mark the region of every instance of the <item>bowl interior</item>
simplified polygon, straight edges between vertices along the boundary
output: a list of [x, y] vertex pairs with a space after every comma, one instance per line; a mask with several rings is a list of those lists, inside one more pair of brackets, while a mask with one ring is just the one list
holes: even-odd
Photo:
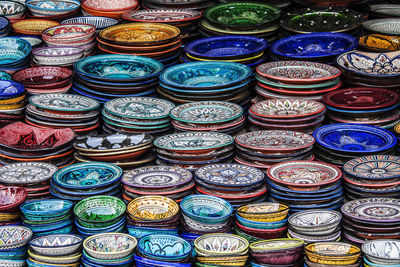
[[99, 197], [93, 197], [85, 199], [79, 202], [74, 208], [74, 212], [76, 216], [80, 219], [84, 221], [91, 222], [104, 222], [113, 220], [121, 216], [125, 213], [126, 207], [124, 203], [119, 199], [112, 197], [101, 196]]
[[305, 243], [302, 240], [298, 239], [274, 239], [270, 240], [262, 241], [251, 244], [250, 248], [254, 251], [256, 252], [261, 251], [266, 251], [285, 250], [301, 246]]
[[65, 200], [60, 200], [54, 199], [52, 200], [41, 200], [33, 201], [25, 203], [21, 206], [21, 209], [23, 213], [34, 214], [40, 215], [41, 214], [54, 214], [63, 211], [71, 210], [73, 205], [72, 202]]
[[80, 244], [83, 240], [81, 237], [73, 235], [65, 235], [59, 234], [61, 235], [48, 235], [39, 237], [32, 240], [31, 240], [30, 244], [31, 246], [47, 248], [50, 247], [66, 247]]
[[387, 239], [389, 240], [373, 240], [369, 242], [364, 243], [362, 247], [362, 251], [368, 256], [371, 256], [384, 259], [387, 260], [400, 260], [400, 241], [396, 240], [391, 240]]
[[128, 211], [130, 215], [136, 218], [143, 220], [163, 220], [168, 219], [178, 214], [179, 210], [179, 206], [171, 199], [156, 196], [152, 197], [147, 195], [146, 197], [138, 198], [131, 202], [128, 207]]
[[316, 254], [322, 256], [329, 256], [346, 257], [350, 257], [361, 253], [361, 252], [360, 248], [350, 244], [341, 242], [322, 242], [320, 243], [313, 243], [306, 246], [305, 248], [307, 252]]
[[22, 202], [26, 197], [24, 188], [14, 187], [2, 187], [4, 188], [0, 188], [0, 207], [18, 203]]
[[4, 227], [0, 227], [0, 248], [3, 246], [7, 246], [19, 244], [26, 242], [28, 242], [32, 235], [32, 231], [29, 229], [25, 227], [21, 227], [15, 226], [17, 227], [10, 226], [6, 226]]
[[72, 75], [72, 71], [68, 69], [64, 68], [56, 67], [38, 67], [34, 68], [28, 68], [17, 72], [12, 75], [14, 80], [23, 84], [36, 84], [53, 83], [57, 82], [62, 81], [68, 78]]
[[233, 210], [231, 206], [226, 201], [222, 201], [219, 199], [209, 198], [204, 196], [196, 195], [197, 196], [185, 199], [181, 203], [181, 207], [183, 212], [190, 216], [190, 215], [206, 219], [215, 219], [227, 217], [231, 214]]
[[212, 253], [233, 253], [237, 252], [238, 253], [246, 249], [249, 245], [248, 241], [241, 237], [233, 235], [219, 234], [212, 234], [201, 237], [195, 241], [195, 246], [200, 250], [206, 251]]
[[248, 215], [254, 215], [261, 214], [259, 215], [268, 214], [273, 214], [288, 211], [288, 207], [285, 205], [277, 203], [259, 203], [257, 204], [252, 204], [239, 207], [238, 212], [239, 214]]
[[188, 242], [181, 238], [175, 236], [165, 235], [149, 235], [144, 237], [139, 241], [138, 246], [140, 250], [147, 254], [161, 257], [172, 258], [176, 258], [183, 257], [187, 255], [191, 252], [192, 248]]
[[111, 253], [122, 252], [133, 249], [135, 248], [137, 243], [135, 238], [127, 235], [121, 235], [116, 233], [114, 234], [102, 234], [92, 237], [85, 243], [85, 247], [93, 251], [100, 253]]

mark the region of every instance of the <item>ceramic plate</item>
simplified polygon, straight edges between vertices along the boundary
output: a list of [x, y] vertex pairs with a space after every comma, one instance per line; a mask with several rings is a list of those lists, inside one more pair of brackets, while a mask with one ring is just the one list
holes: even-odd
[[23, 85], [14, 81], [10, 81], [0, 80], [0, 99], [13, 98], [22, 94], [25, 92], [25, 89]]
[[323, 226], [328, 226], [336, 223], [340, 223], [342, 216], [339, 212], [330, 210], [325, 210], [313, 209], [311, 210], [298, 212], [294, 214], [290, 217], [288, 221], [290, 225], [293, 225], [301, 227], [310, 227], [308, 228], [317, 227], [319, 229]]
[[345, 173], [354, 177], [365, 179], [383, 179], [400, 178], [400, 157], [396, 156], [386, 155], [372, 155], [370, 156], [356, 158], [347, 162], [343, 166], [343, 170]]
[[115, 12], [123, 10], [135, 9], [139, 4], [140, 3], [136, 0], [84, 0], [86, 1], [82, 1], [82, 7], [88, 8], [97, 11], [104, 11], [105, 15], [108, 12]]
[[149, 9], [147, 10], [131, 10], [122, 14], [122, 18], [126, 20], [138, 22], [149, 22], [164, 23], [183, 22], [187, 22], [198, 19], [202, 16], [201, 12], [195, 10], [183, 9]]
[[31, 184], [38, 183], [49, 180], [58, 169], [57, 167], [51, 164], [39, 162], [20, 162], [22, 163], [17, 163], [6, 165], [0, 167], [0, 182], [7, 184]]
[[400, 5], [396, 4], [372, 4], [374, 5], [370, 5], [370, 12], [381, 15], [386, 16], [395, 17], [399, 17], [400, 15]]
[[382, 19], [377, 19], [369, 20], [363, 23], [363, 28], [368, 31], [378, 33], [393, 35], [397, 35], [400, 34], [400, 25], [399, 27], [400, 22], [400, 18], [386, 18]]
[[93, 110], [99, 108], [100, 104], [99, 102], [90, 98], [77, 95], [65, 94], [38, 94], [29, 98], [29, 103], [37, 107], [45, 109], [54, 110], [73, 112], [81, 112]]

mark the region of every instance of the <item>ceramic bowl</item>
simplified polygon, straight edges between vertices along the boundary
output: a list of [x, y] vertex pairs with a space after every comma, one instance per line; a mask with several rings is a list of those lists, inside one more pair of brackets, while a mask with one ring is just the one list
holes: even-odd
[[31, 13], [35, 16], [51, 16], [60, 15], [72, 12], [77, 10], [80, 6], [80, 2], [76, 0], [63, 0], [54, 2], [50, 1], [31, 0], [27, 0], [26, 2], [26, 6]]
[[297, 262], [302, 258], [303, 246], [304, 242], [302, 240], [298, 239], [280, 238], [282, 239], [273, 239], [252, 243], [250, 247], [251, 255], [258, 263], [265, 264], [280, 265], [278, 266], [293, 264]]
[[206, 195], [193, 195], [185, 197], [181, 202], [180, 206], [183, 213], [187, 216], [194, 220], [202, 222], [212, 224], [221, 223], [227, 220], [231, 215], [233, 211], [231, 204], [225, 200], [217, 197]]
[[0, 260], [0, 266], [9, 267], [24, 267], [26, 265], [25, 260]]
[[84, 50], [78, 47], [43, 47], [41, 48], [37, 48], [32, 51], [33, 56], [37, 63], [41, 65], [66, 65], [74, 63], [83, 57], [84, 53]]
[[292, 229], [301, 234], [310, 234], [312, 235], [320, 233], [321, 234], [329, 234], [336, 230], [341, 222], [342, 216], [339, 212], [332, 210], [325, 210], [313, 209], [311, 210], [303, 211], [295, 213], [289, 217], [289, 223]]
[[271, 222], [262, 222], [250, 220], [244, 218], [237, 214], [236, 215], [237, 222], [244, 226], [249, 228], [262, 229], [275, 229], [280, 228], [285, 226], [288, 220], [287, 219], [281, 220], [283, 221]]
[[112, 18], [99, 16], [93, 16], [87, 17], [83, 16], [85, 17], [76, 17], [67, 19], [61, 22], [61, 24], [77, 24], [75, 23], [82, 24], [88, 24], [92, 25], [97, 28], [95, 29], [97, 30], [101, 30], [108, 27], [118, 24], [117, 20]]
[[142, 197], [136, 198], [128, 204], [127, 211], [132, 219], [140, 221], [163, 221], [168, 220], [178, 215], [179, 211], [179, 207], [177, 203], [171, 199], [166, 197], [160, 196], [144, 196]]
[[377, 239], [375, 240], [371, 240], [367, 242], [362, 245], [362, 250], [368, 260], [375, 264], [390, 265], [400, 264], [400, 254], [399, 245], [400, 241], [393, 239]]
[[47, 29], [42, 32], [42, 37], [45, 42], [61, 43], [68, 42], [76, 42], [90, 39], [94, 36], [96, 28], [92, 25], [86, 24], [81, 24], [75, 23], [77, 24], [67, 24], [55, 26]]
[[70, 69], [59, 67], [51, 66], [46, 67], [38, 67], [26, 68], [18, 71], [12, 74], [12, 78], [13, 80], [31, 88], [41, 88], [46, 87], [46, 84], [52, 87], [60, 85], [66, 83], [73, 73]]
[[156, 259], [167, 261], [178, 261], [187, 258], [192, 252], [192, 248], [189, 242], [179, 237], [170, 235], [160, 234], [150, 235], [145, 236], [139, 240], [138, 245], [138, 249], [140, 253], [149, 258], [158, 260]]
[[345, 265], [350, 264], [357, 262], [361, 254], [361, 250], [357, 246], [342, 242], [319, 242], [308, 244], [305, 248], [306, 254], [310, 261], [318, 263], [327, 264]]
[[265, 203], [250, 204], [239, 207], [237, 211], [238, 214], [245, 219], [254, 221], [265, 222], [274, 222], [281, 221], [285, 219], [289, 211], [289, 207], [283, 204], [275, 203], [263, 202]]
[[15, 209], [19, 210], [19, 205], [23, 203], [25, 200], [27, 196], [27, 191], [25, 188], [12, 186], [8, 186], [6, 187], [1, 187], [0, 190], [0, 212], [5, 212], [14, 211]]
[[106, 1], [98, 0], [86, 0], [82, 2], [82, 7], [87, 8], [93, 9], [99, 11], [111, 12], [112, 11], [120, 11], [132, 9], [136, 9], [140, 3], [136, 0], [110, 0]]
[[295, 248], [299, 247], [303, 247], [304, 243], [303, 241], [299, 239], [282, 238], [280, 239], [274, 239], [255, 242], [250, 244], [250, 248], [251, 252], [258, 253], [267, 253], [273, 251], [286, 251], [286, 250]]
[[75, 253], [75, 254], [63, 256], [53, 256], [55, 257], [49, 256], [45, 256], [37, 254], [29, 250], [28, 251], [28, 255], [31, 260], [34, 260], [39, 262], [43, 262], [43, 263], [52, 265], [65, 264], [69, 265], [70, 264], [76, 264], [78, 263], [80, 259], [82, 254]]
[[58, 199], [46, 199], [42, 200], [36, 200], [30, 201], [23, 203], [20, 207], [21, 211], [28, 220], [32, 217], [49, 217], [62, 216], [68, 214], [72, 211], [73, 204], [71, 201]]
[[249, 246], [249, 242], [245, 238], [235, 235], [231, 234], [219, 233], [209, 234], [203, 235], [195, 240], [194, 243], [196, 250], [207, 255], [211, 256], [212, 255], [217, 256], [226, 255], [224, 256], [231, 255], [238, 255], [245, 251], [247, 251]]
[[12, 24], [11, 26], [15, 33], [17, 33], [23, 35], [28, 35], [41, 36], [42, 31], [50, 27], [56, 26], [60, 24], [59, 23], [55, 21], [44, 19], [23, 19], [25, 20], [20, 20]]
[[32, 48], [29, 42], [23, 39], [16, 37], [0, 37], [0, 54], [1, 52], [0, 62], [3, 67], [10, 66], [14, 66], [23, 63], [27, 58], [31, 52]]
[[22, 3], [15, 1], [8, 0], [6, 1], [1, 1], [0, 4], [0, 8], [1, 12], [0, 15], [4, 16], [9, 19], [15, 19], [23, 17], [23, 16], [25, 12], [26, 8]]
[[82, 238], [76, 235], [68, 234], [55, 234], [51, 235], [47, 235], [35, 238], [29, 241], [29, 246], [32, 251], [39, 254], [46, 256], [57, 256], [70, 255], [76, 253], [81, 247], [83, 240]]
[[90, 223], [103, 222], [103, 223], [107, 222], [112, 221], [123, 216], [126, 210], [126, 206], [123, 201], [115, 197], [109, 196], [94, 196], [82, 200], [75, 205], [74, 209], [74, 213], [77, 218], [82, 221]]
[[[125, 12], [121, 17], [125, 20], [136, 22], [140, 22], [163, 23], [167, 23], [173, 25], [178, 25], [178, 27], [185, 27], [186, 25], [188, 23], [198, 19], [202, 16], [201, 12], [196, 10], [184, 9], [172, 9], [174, 10], [168, 9], [148, 9], [146, 10], [130, 10]], [[183, 23], [185, 26], [179, 26]]]
[[120, 233], [102, 233], [89, 237], [84, 240], [83, 245], [85, 252], [92, 257], [97, 259], [112, 260], [123, 258], [132, 254], [137, 244], [137, 239], [129, 235]]
[[29, 228], [21, 226], [0, 226], [0, 250], [13, 250], [18, 249], [26, 245], [32, 236], [33, 234], [31, 230]]

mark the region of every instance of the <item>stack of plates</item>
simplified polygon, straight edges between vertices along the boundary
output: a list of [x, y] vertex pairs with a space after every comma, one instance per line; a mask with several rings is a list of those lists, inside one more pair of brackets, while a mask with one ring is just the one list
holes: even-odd
[[31, 44], [27, 41], [21, 38], [17, 37], [0, 37], [0, 52], [3, 56], [1, 57], [0, 62], [1, 69], [14, 69], [27, 67], [27, 66], [30, 61], [30, 56], [32, 49]]
[[125, 200], [129, 202], [137, 197], [146, 196], [151, 196], [155, 195], [160, 196], [164, 196], [172, 199], [177, 202], [180, 202], [182, 198], [192, 194], [195, 184], [192, 178], [192, 173], [180, 167], [166, 166], [146, 166], [125, 172], [121, 180], [124, 185], [124, 192], [123, 196]]
[[131, 9], [136, 10], [140, 8], [139, 1], [135, 0], [111, 0], [107, 1], [91, 0], [82, 1], [81, 8], [82, 6], [82, 14], [85, 16], [101, 16], [113, 18], [119, 20], [122, 14]]
[[69, 69], [60, 67], [52, 66], [47, 66], [45, 67], [40, 67], [26, 68], [18, 71], [12, 74], [12, 79], [17, 82], [21, 83], [30, 94], [37, 94], [60, 93], [67, 93], [70, 88], [72, 84], [71, 80], [73, 72]]
[[21, 207], [22, 217], [24, 225], [30, 228], [33, 232], [35, 237], [42, 236], [52, 234], [70, 234], [73, 230], [73, 224], [72, 211], [73, 203], [69, 201], [65, 200], [53, 199], [48, 199], [42, 200], [31, 201], [24, 203]]
[[318, 159], [334, 164], [341, 167], [346, 162], [356, 157], [379, 154], [393, 154], [397, 140], [394, 134], [387, 130], [373, 126], [368, 125], [340, 123], [328, 125], [318, 128], [313, 134], [316, 141], [315, 149], [315, 154]]
[[310, 134], [312, 134], [316, 128], [321, 127], [325, 118], [324, 114], [326, 111], [325, 106], [321, 103], [313, 100], [291, 99], [271, 99], [265, 100], [252, 105], [249, 110], [249, 122], [252, 124], [251, 129], [256, 130], [268, 129], [285, 130], [293, 130]]
[[142, 3], [143, 8], [147, 9], [147, 10], [151, 9], [155, 9], [159, 10], [162, 9], [183, 10], [190, 10], [203, 11], [207, 8], [211, 6], [215, 5], [216, 1], [214, 0], [195, 0], [181, 1], [159, 0], [143, 0]]
[[345, 88], [347, 89], [336, 90], [329, 93], [324, 96], [324, 102], [328, 110], [328, 118], [334, 123], [355, 123], [372, 125], [387, 129], [391, 129], [399, 122], [400, 110], [397, 108], [400, 106], [399, 101], [399, 94], [392, 90], [377, 88]]
[[163, 234], [178, 235], [179, 227], [179, 217], [180, 219], [179, 205], [173, 200], [167, 197], [159, 196], [151, 196], [149, 195], [136, 198], [129, 203], [127, 208], [128, 218], [128, 228], [129, 234], [134, 236], [139, 239], [150, 234]]
[[124, 169], [131, 168], [141, 165], [148, 162], [142, 160], [148, 158], [154, 160], [156, 156], [152, 156], [148, 153], [152, 146], [153, 137], [145, 134], [108, 134], [106, 135], [97, 135], [91, 136], [89, 135], [78, 138], [74, 144], [74, 148], [77, 150], [73, 157], [79, 162], [99, 161], [112, 163]]
[[400, 195], [400, 157], [387, 155], [375, 155], [357, 158], [347, 161], [343, 166], [345, 186], [345, 191], [347, 199], [352, 200], [365, 197], [389, 197], [398, 198]]
[[163, 69], [163, 65], [158, 61], [148, 58], [138, 56], [124, 55], [98, 55], [83, 59], [77, 62], [74, 67], [75, 72], [73, 92], [93, 98], [103, 103], [115, 98], [126, 97], [150, 95], [155, 93], [155, 88], [158, 82], [157, 77]]
[[19, 121], [24, 119], [24, 111], [26, 95], [26, 91], [23, 85], [17, 82], [9, 80], [0, 80], [0, 124], [1, 126], [9, 124], [14, 122]]
[[260, 131], [250, 132], [238, 135], [235, 139], [236, 151], [235, 161], [238, 163], [261, 169], [265, 171], [272, 165], [279, 162], [284, 162], [290, 160], [296, 160], [313, 159], [312, 147], [315, 141], [312, 136], [300, 132], [279, 130], [271, 130], [269, 131]]
[[340, 212], [332, 210], [324, 209], [309, 209], [311, 210], [297, 212], [289, 217], [289, 225], [288, 236], [291, 238], [297, 238], [303, 240], [306, 244], [309, 243], [324, 241], [339, 241], [341, 237], [341, 222], [342, 216]]
[[157, 91], [161, 96], [176, 103], [186, 103], [196, 101], [219, 100], [232, 102], [244, 106], [250, 102], [249, 86], [252, 72], [251, 68], [245, 65], [237, 63], [219, 61], [217, 62], [196, 62], [180, 64], [166, 69], [160, 76], [160, 80], [159, 87]]
[[162, 62], [166, 66], [171, 66], [177, 63], [180, 52], [180, 48], [182, 44], [180, 37], [180, 31], [177, 27], [166, 24], [158, 23], [126, 23], [109, 27], [99, 32], [97, 39], [98, 41], [98, 48], [103, 52], [113, 54], [122, 54], [142, 56], [156, 59]]
[[258, 81], [258, 85], [256, 87], [257, 94], [267, 99], [274, 98], [301, 98], [309, 100], [314, 100], [321, 101], [324, 94], [340, 87], [342, 83], [339, 78], [341, 71], [337, 68], [326, 64], [314, 62], [302, 61], [276, 61], [262, 64], [257, 67], [257, 72], [255, 76]]
[[211, 233], [222, 233], [231, 231], [232, 216], [233, 208], [227, 201], [217, 197], [204, 195], [192, 195], [186, 197], [181, 201], [180, 206], [182, 211], [181, 222], [181, 229], [185, 232], [193, 234], [199, 234], [201, 235]]
[[399, 156], [400, 154], [400, 122], [398, 123], [394, 126], [393, 131], [395, 133], [397, 141], [397, 147], [396, 145], [395, 150]]
[[241, 35], [246, 35], [262, 37], [273, 40], [277, 37], [275, 35], [279, 28], [279, 22], [278, 20], [281, 14], [281, 10], [269, 4], [261, 3], [234, 2], [232, 3], [228, 3], [216, 5], [206, 10], [202, 19], [199, 24], [201, 34], [208, 37], [213, 36], [219, 36], [228, 34]]
[[1, 240], [0, 251], [5, 259], [1, 260], [1, 263], [6, 266], [27, 266], [25, 261], [27, 254], [27, 246], [28, 242], [32, 237], [32, 232], [29, 228], [21, 226], [13, 226], [1, 226], [0, 228]]
[[58, 169], [57, 167], [51, 164], [39, 162], [20, 162], [22, 163], [8, 164], [0, 167], [0, 184], [3, 186], [11, 185], [12, 186], [24, 187], [27, 191], [27, 200], [47, 198], [50, 196], [49, 190], [50, 186], [50, 180], [54, 174]]
[[221, 101], [198, 101], [180, 105], [174, 108], [170, 112], [170, 116], [172, 119], [172, 124], [177, 131], [212, 131], [234, 135], [243, 128], [245, 121], [245, 117], [243, 114], [243, 108], [237, 104]]
[[99, 102], [90, 98], [77, 95], [65, 94], [38, 94], [29, 98], [29, 104], [27, 107], [26, 122], [32, 125], [40, 127], [57, 128], [64, 128], [68, 127], [73, 129], [76, 133], [81, 135], [88, 134], [89, 132], [94, 130], [99, 126], [98, 111], [100, 104]]
[[249, 203], [265, 201], [267, 196], [266, 194], [267, 190], [264, 180], [264, 174], [261, 170], [243, 165], [237, 164], [211, 164], [200, 168], [195, 172], [196, 188], [196, 193], [215, 196], [219, 197], [227, 201], [235, 208]]
[[[398, 239], [400, 236], [399, 229], [400, 231], [400, 217], [398, 212], [400, 209], [400, 200], [392, 198], [377, 198], [363, 198], [351, 201], [344, 204], [341, 209], [343, 216], [344, 237], [348, 240], [359, 245], [369, 240], [380, 239]], [[383, 211], [391, 211], [389, 212], [381, 212]]]
[[289, 206], [291, 212], [299, 211], [318, 208], [329, 209], [337, 209], [342, 205], [343, 199], [343, 192], [340, 180], [342, 176], [340, 169], [332, 165], [321, 162], [302, 160], [304, 161], [289, 161], [273, 165], [267, 172], [268, 182], [272, 187], [269, 197], [269, 201], [283, 203]]
[[179, 58], [184, 63], [196, 61], [225, 61], [242, 63], [250, 67], [254, 70], [257, 66], [266, 60], [265, 48], [266, 50], [268, 48], [269, 44], [264, 38], [241, 35], [227, 35], [229, 36], [212, 37], [199, 39], [186, 44], [184, 50], [186, 53]]
[[[288, 227], [286, 225], [287, 217], [289, 210], [288, 206], [282, 204], [276, 203], [262, 202], [264, 203], [250, 204], [238, 208], [237, 213], [237, 222], [234, 229], [236, 234], [243, 237], [252, 243], [267, 239], [282, 238], [286, 233]], [[259, 229], [260, 225], [262, 225], [262, 229]], [[247, 222], [247, 226], [245, 226]]]
[[96, 162], [90, 162], [86, 163], [79, 163], [68, 166], [61, 169], [54, 174], [51, 184], [50, 193], [55, 197], [72, 201], [77, 202], [87, 197], [99, 195], [119, 196], [121, 190], [120, 186], [121, 182], [120, 179], [123, 173], [122, 169], [115, 165], [110, 163]]
[[104, 104], [102, 112], [104, 124], [104, 129], [107, 133], [112, 132], [131, 133], [144, 133], [156, 135], [167, 132], [172, 128], [169, 116], [170, 110], [176, 106], [167, 100], [148, 97], [127, 97], [125, 98], [119, 98], [111, 100]]
[[116, 233], [124, 233], [126, 230], [125, 224], [126, 220], [126, 214], [125, 216], [126, 207], [125, 203], [117, 197], [101, 195], [89, 197], [80, 201], [74, 206], [75, 224], [78, 232], [81, 236], [86, 237], [98, 234], [111, 232]]
[[386, 239], [382, 240], [373, 240], [365, 242], [362, 246], [362, 251], [364, 254], [364, 265], [378, 267], [382, 267], [391, 266], [393, 267], [400, 264], [400, 258], [396, 252], [398, 246], [400, 245], [398, 240], [391, 240]]
[[230, 135], [214, 132], [184, 132], [165, 135], [158, 138], [154, 141], [154, 144], [157, 148], [157, 164], [162, 165], [170, 165], [184, 168], [190, 171], [194, 171], [203, 166], [213, 163], [217, 163], [232, 162], [232, 160], [234, 153], [232, 144], [234, 140]]
[[27, 197], [27, 193], [26, 189], [20, 187], [10, 186], [4, 186], [0, 188], [0, 198], [1, 202], [0, 207], [0, 226], [7, 225], [17, 225], [21, 224], [20, 213], [20, 205], [25, 201]]
[[36, 127], [21, 122], [17, 122], [0, 128], [0, 160], [3, 165], [23, 161], [48, 162], [60, 167], [71, 163], [73, 150], [72, 146], [76, 136], [73, 130], [69, 128], [57, 129], [52, 129]]

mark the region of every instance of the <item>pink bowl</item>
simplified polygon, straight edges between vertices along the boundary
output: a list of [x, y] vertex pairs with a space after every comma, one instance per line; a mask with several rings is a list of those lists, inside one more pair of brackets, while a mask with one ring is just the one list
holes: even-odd
[[25, 200], [27, 196], [27, 190], [21, 187], [9, 186], [5, 187], [1, 187], [0, 190], [0, 212], [9, 212], [18, 211], [19, 209], [19, 205], [23, 203]]

